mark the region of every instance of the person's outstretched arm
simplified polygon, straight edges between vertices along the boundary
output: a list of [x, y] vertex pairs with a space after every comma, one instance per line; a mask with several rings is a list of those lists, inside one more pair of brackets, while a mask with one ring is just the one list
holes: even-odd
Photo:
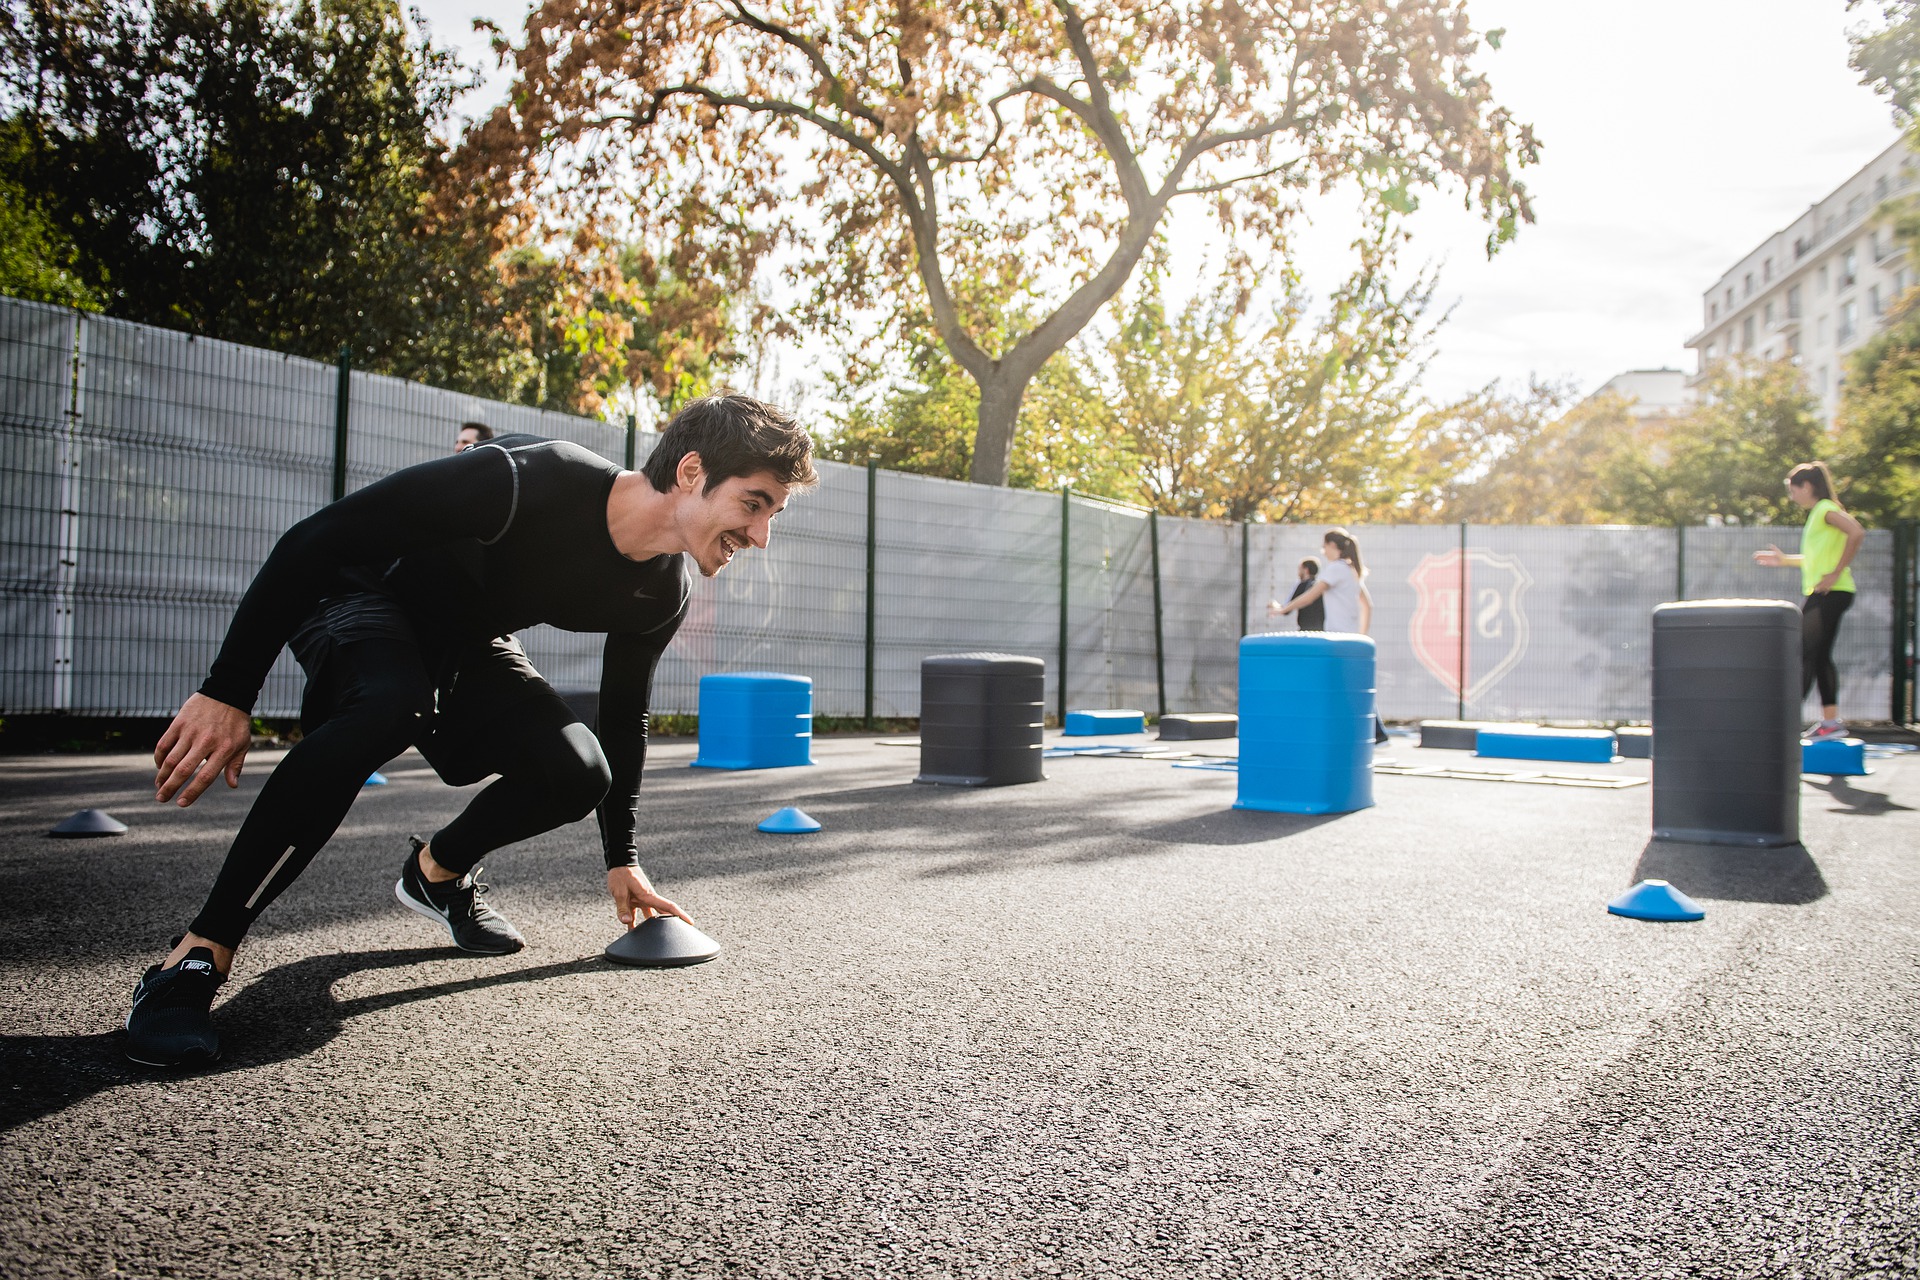
[[640, 864], [637, 843], [637, 806], [647, 747], [651, 681], [662, 650], [643, 636], [612, 632], [605, 645], [597, 733], [609, 766], [612, 783], [598, 810], [609, 891], [622, 924], [630, 927], [656, 915], [670, 914], [692, 922], [690, 917], [675, 903], [656, 893]]

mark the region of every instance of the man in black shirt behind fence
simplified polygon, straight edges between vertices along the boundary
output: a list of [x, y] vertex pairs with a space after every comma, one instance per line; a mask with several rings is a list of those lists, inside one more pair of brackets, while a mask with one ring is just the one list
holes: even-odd
[[[297, 878], [337, 828], [371, 771], [413, 745], [448, 783], [462, 786], [499, 774], [451, 823], [405, 853], [394, 892], [403, 904], [443, 926], [457, 948], [504, 955], [524, 945], [519, 932], [485, 901], [480, 861], [490, 851], [598, 812], [610, 892], [622, 923], [684, 911], [655, 892], [640, 867], [634, 833], [653, 669], [686, 612], [690, 584], [682, 555], [711, 577], [746, 547], [764, 548], [790, 493], [816, 483], [808, 437], [786, 414], [742, 395], [698, 400], [676, 416], [640, 473], [626, 472], [576, 444], [505, 435], [396, 473], [321, 510], [284, 534], [245, 594], [207, 679], [182, 707], [156, 749], [156, 800], [188, 806], [220, 776], [236, 787], [249, 742], [249, 714], [277, 653], [290, 643], [308, 678], [302, 709], [303, 736], [261, 788], [201, 911], [168, 956], [140, 980], [127, 1021], [129, 1058], [160, 1067], [210, 1062], [219, 1055], [209, 1007], [250, 924]], [[597, 731], [589, 730], [533, 668], [511, 633], [540, 622], [606, 637]]]

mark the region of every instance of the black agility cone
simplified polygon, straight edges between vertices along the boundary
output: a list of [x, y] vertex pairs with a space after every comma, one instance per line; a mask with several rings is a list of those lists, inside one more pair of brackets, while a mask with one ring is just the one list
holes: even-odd
[[712, 960], [720, 954], [721, 946], [694, 926], [675, 916], [656, 916], [635, 926], [605, 949], [605, 958], [620, 964], [643, 967], [684, 967]]
[[83, 838], [120, 835], [127, 831], [128, 827], [98, 808], [88, 808], [77, 812], [51, 829], [48, 835], [61, 838]]

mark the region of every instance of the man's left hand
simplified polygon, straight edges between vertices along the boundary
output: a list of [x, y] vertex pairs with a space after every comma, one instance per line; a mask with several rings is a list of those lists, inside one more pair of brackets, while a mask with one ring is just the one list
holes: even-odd
[[607, 884], [621, 924], [631, 927], [647, 919], [662, 915], [674, 915], [692, 924], [691, 919], [678, 905], [656, 893], [639, 867], [616, 867], [608, 871]]
[[1838, 580], [1839, 574], [1837, 571], [1823, 576], [1813, 586], [1813, 594], [1819, 594], [1823, 595], [1829, 593]]

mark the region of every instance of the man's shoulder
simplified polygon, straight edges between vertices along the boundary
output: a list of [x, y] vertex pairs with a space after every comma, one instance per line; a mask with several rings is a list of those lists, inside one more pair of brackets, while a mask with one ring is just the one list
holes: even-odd
[[531, 464], [551, 467], [559, 470], [578, 469], [600, 472], [618, 469], [613, 463], [585, 446], [566, 440], [543, 437], [527, 433], [514, 433], [496, 437], [474, 448], [497, 448], [522, 465]]

